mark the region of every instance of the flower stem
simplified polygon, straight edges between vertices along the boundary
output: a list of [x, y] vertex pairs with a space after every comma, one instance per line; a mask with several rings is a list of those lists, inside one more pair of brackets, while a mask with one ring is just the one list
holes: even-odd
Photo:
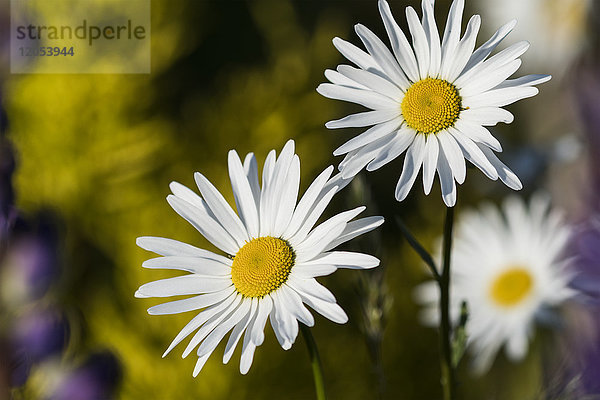
[[449, 312], [450, 300], [450, 265], [452, 241], [452, 234], [454, 219], [454, 207], [447, 207], [446, 219], [445, 220], [443, 242], [443, 269], [439, 280], [440, 294], [440, 312], [441, 316], [440, 331], [441, 363], [443, 398], [446, 400], [451, 400], [455, 398], [455, 380], [452, 359], [452, 353], [451, 340], [452, 330]]
[[316, 343], [310, 330], [306, 325], [300, 323], [300, 328], [307, 346], [311, 363], [312, 368], [317, 400], [326, 400], [326, 398], [322, 368], [317, 348]]

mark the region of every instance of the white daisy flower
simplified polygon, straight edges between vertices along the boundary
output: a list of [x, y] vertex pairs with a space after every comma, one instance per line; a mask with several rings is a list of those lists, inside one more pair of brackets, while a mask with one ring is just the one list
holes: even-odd
[[405, 9], [412, 40], [412, 46], [392, 16], [388, 3], [384, 0], [379, 0], [379, 9], [392, 46], [392, 51], [371, 31], [359, 23], [354, 28], [366, 48], [367, 52], [337, 37], [333, 39], [334, 46], [358, 68], [347, 65], [338, 66], [337, 71], [327, 70], [325, 75], [331, 83], [320, 84], [317, 91], [325, 97], [357, 103], [373, 110], [350, 115], [326, 124], [329, 129], [373, 126], [335, 150], [334, 155], [346, 155], [339, 168], [344, 178], [352, 177], [364, 168], [373, 171], [390, 162], [406, 151], [403, 169], [395, 191], [396, 200], [402, 201], [409, 193], [422, 166], [424, 191], [429, 194], [437, 171], [441, 185], [442, 196], [446, 205], [453, 206], [456, 201], [456, 182], [463, 184], [466, 174], [465, 159], [471, 162], [492, 180], [500, 179], [512, 189], [519, 190], [522, 186], [517, 176], [497, 158], [494, 152], [502, 152], [502, 146], [486, 127], [495, 125], [499, 122], [511, 123], [515, 117], [501, 107], [538, 93], [538, 89], [532, 86], [548, 81], [551, 77], [547, 75], [530, 75], [508, 80], [521, 64], [519, 57], [529, 48], [528, 42], [519, 42], [488, 58], [500, 42], [513, 28], [516, 22], [512, 21], [501, 27], [489, 40], [474, 51], [476, 38], [480, 25], [480, 18], [477, 14], [469, 20], [465, 34], [460, 38], [464, 0], [455, 0], [450, 9], [443, 37], [441, 42], [434, 16], [434, 0], [422, 1], [423, 17], [421, 21], [412, 6]]
[[[466, 329], [469, 346], [473, 353], [475, 370], [480, 373], [487, 371], [501, 346], [505, 345], [506, 355], [513, 361], [521, 360], [527, 353], [529, 339], [533, 333], [534, 322], [550, 315], [552, 309], [574, 295], [575, 291], [567, 286], [573, 277], [568, 270], [571, 260], [565, 257], [565, 250], [572, 231], [564, 222], [561, 214], [555, 211], [549, 211], [549, 201], [541, 197], [533, 197], [529, 207], [518, 198], [508, 198], [503, 205], [503, 214], [494, 206], [489, 204], [476, 211], [467, 212], [462, 215], [456, 230], [451, 258], [450, 310], [452, 319], [456, 325], [460, 317], [461, 303], [466, 300], [469, 314]], [[435, 282], [430, 281], [419, 286], [415, 293], [417, 301], [427, 306], [421, 316], [425, 325], [438, 326], [439, 318], [439, 289]]]
[[348, 319], [331, 292], [317, 282], [316, 277], [329, 275], [339, 268], [364, 269], [376, 267], [380, 260], [367, 254], [332, 250], [337, 246], [382, 224], [383, 217], [369, 217], [351, 221], [366, 208], [361, 207], [341, 213], [314, 227], [335, 193], [349, 182], [338, 175], [329, 179], [334, 169], [331, 165], [315, 179], [297, 204], [300, 179], [300, 160], [294, 153], [294, 142], [289, 140], [277, 158], [274, 150], [268, 154], [262, 172], [262, 188], [259, 184], [257, 163], [253, 154], [247, 154], [243, 166], [235, 150], [230, 151], [228, 158], [229, 173], [238, 214], [234, 212], [218, 190], [199, 172], [194, 176], [202, 197], [175, 181], [170, 186], [173, 193], [166, 198], [176, 212], [196, 228], [201, 234], [226, 255], [222, 255], [173, 240], [159, 237], [139, 237], [137, 245], [162, 256], [145, 261], [142, 267], [183, 270], [190, 274], [151, 282], [141, 286], [135, 294], [138, 298], [189, 295], [194, 297], [164, 303], [147, 309], [150, 315], [174, 314], [194, 310], [201, 310], [178, 334], [166, 351], [163, 357], [185, 338], [196, 331], [183, 353], [185, 358], [195, 347], [198, 358], [193, 375], [197, 375], [220, 341], [231, 331], [222, 361], [227, 364], [243, 334], [240, 373], [245, 374], [250, 369], [255, 349], [264, 341], [264, 328], [268, 318], [279, 342], [286, 351], [292, 346], [298, 333], [298, 320], [308, 326], [315, 324], [313, 317], [304, 304], [336, 323], [345, 323]]

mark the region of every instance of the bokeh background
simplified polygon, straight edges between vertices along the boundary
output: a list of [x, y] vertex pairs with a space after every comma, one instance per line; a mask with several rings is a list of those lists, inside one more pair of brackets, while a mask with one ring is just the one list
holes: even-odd
[[[357, 131], [328, 131], [323, 124], [360, 108], [320, 97], [314, 89], [324, 80], [323, 71], [343, 62], [330, 40], [336, 35], [359, 44], [352, 25], [360, 21], [385, 38], [375, 0], [351, 1], [254, 0], [249, 1], [152, 0], [152, 73], [148, 75], [11, 75], [8, 70], [8, 0], [3, 0], [1, 14], [2, 136], [0, 150], [0, 233], [2, 262], [0, 272], [0, 398], [29, 399], [311, 399], [314, 395], [311, 371], [301, 336], [287, 353], [280, 348], [270, 328], [247, 376], [238, 373], [239, 349], [228, 366], [221, 363], [222, 344], [196, 379], [192, 378], [193, 357], [182, 360], [176, 350], [162, 360], [161, 353], [193, 314], [150, 317], [145, 311], [157, 301], [132, 297], [138, 285], [174, 274], [140, 268], [148, 254], [134, 245], [137, 235], [165, 236], [209, 248], [209, 243], [171, 210], [165, 200], [172, 179], [193, 187], [193, 171], [201, 171], [232, 201], [225, 162], [228, 149], [256, 153], [260, 165], [270, 148], [280, 149], [288, 138], [295, 139], [302, 166], [302, 189], [327, 165], [339, 163], [330, 153]], [[482, 14], [481, 44], [502, 24], [515, 17], [520, 22], [501, 48], [524, 38], [532, 43], [518, 74], [551, 73], [555, 79], [542, 86], [540, 95], [507, 108], [516, 115], [515, 123], [491, 128], [505, 149], [501, 157], [524, 181], [523, 197], [543, 189], [578, 228], [573, 252], [581, 256], [581, 283], [588, 297], [563, 309], [566, 323], [538, 331], [526, 361], [516, 365], [500, 357], [487, 375], [477, 378], [470, 373], [468, 357], [459, 365], [461, 399], [584, 399], [600, 390], [600, 354], [596, 350], [600, 275], [598, 219], [600, 192], [600, 42], [599, 5], [596, 0], [467, 0], [466, 15]], [[313, 333], [320, 349], [330, 399], [440, 399], [437, 332], [420, 325], [412, 289], [428, 277], [425, 268], [401, 235], [394, 219], [400, 216], [429, 250], [442, 230], [444, 208], [438, 188], [427, 198], [418, 183], [405, 203], [397, 204], [392, 193], [402, 165], [401, 158], [375, 173], [363, 174], [332, 204], [331, 213], [366, 203], [370, 215], [385, 215], [387, 224], [354, 244], [380, 257], [383, 265], [374, 271], [342, 271], [321, 280], [332, 290], [351, 319], [344, 327], [317, 316]], [[500, 202], [511, 190], [471, 169], [459, 195], [458, 211], [485, 201]], [[390, 0], [399, 24], [406, 29], [404, 7], [420, 8], [417, 0]], [[443, 26], [450, 1], [436, 1], [438, 25]]]

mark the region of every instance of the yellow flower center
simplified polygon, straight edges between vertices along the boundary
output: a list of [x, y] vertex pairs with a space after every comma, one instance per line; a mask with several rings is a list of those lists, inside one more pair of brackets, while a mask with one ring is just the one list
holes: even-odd
[[409, 126], [419, 132], [428, 134], [439, 132], [452, 126], [458, 118], [461, 110], [461, 99], [455, 86], [444, 80], [431, 78], [427, 78], [414, 83], [407, 91], [401, 104], [401, 109], [403, 117]]
[[272, 292], [280, 287], [287, 280], [295, 261], [295, 253], [289, 244], [284, 240], [272, 237], [261, 237], [252, 240], [244, 245], [234, 257], [232, 267], [232, 280], [235, 287], [239, 293], [246, 297], [262, 297]]
[[533, 280], [531, 274], [525, 269], [521, 267], [515, 267], [505, 271], [497, 277], [496, 277], [491, 286], [490, 294], [495, 303], [501, 306], [508, 307], [516, 305], [529, 295], [533, 286]]

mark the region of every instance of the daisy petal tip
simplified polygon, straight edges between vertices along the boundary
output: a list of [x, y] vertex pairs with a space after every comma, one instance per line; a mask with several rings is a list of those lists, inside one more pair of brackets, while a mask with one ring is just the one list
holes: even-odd
[[[336, 126], [335, 121], [332, 120], [325, 123], [325, 127], [329, 129], [336, 129]], [[340, 154], [336, 154], [337, 150], [337, 149], [333, 152], [334, 155], [338, 155]]]
[[320, 94], [326, 97], [327, 97], [326, 95], [327, 91], [325, 89], [327, 84], [326, 83], [322, 83], [317, 86], [316, 91]]
[[455, 194], [450, 194], [446, 195], [443, 195], [442, 197], [444, 202], [447, 207], [452, 208], [455, 206], [456, 202], [456, 198]]
[[149, 298], [149, 296], [147, 296], [144, 294], [138, 289], [134, 294], [134, 297], [137, 298]]
[[230, 149], [228, 153], [228, 161], [231, 162], [237, 159], [238, 160], [239, 160], [239, 156], [236, 150], [234, 149]]
[[395, 197], [398, 202], [402, 202], [407, 196], [410, 190], [411, 189], [406, 190], [404, 186], [403, 187], [397, 188], [395, 192]]
[[166, 198], [167, 202], [172, 205], [173, 203], [177, 201], [177, 196], [176, 196], [172, 194], [168, 194]]

